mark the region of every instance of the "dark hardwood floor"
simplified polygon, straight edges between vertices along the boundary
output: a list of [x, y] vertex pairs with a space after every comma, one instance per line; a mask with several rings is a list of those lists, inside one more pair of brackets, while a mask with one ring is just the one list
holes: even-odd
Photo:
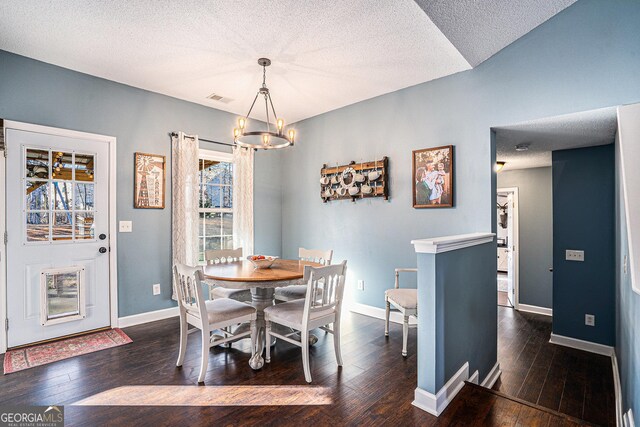
[[[178, 344], [178, 319], [170, 319], [124, 329], [133, 343], [0, 377], [0, 405], [19, 404], [65, 404], [67, 425], [115, 425], [119, 426], [142, 425], [402, 425], [575, 425], [575, 421], [523, 404], [487, 390], [467, 385], [438, 419], [411, 405], [416, 384], [416, 329], [409, 330], [409, 357], [401, 357], [402, 326], [392, 324], [389, 340], [383, 337], [383, 321], [345, 312], [342, 340], [344, 367], [338, 368], [335, 362], [331, 335], [318, 331], [319, 341], [311, 350], [312, 385], [308, 386], [304, 379], [299, 348], [280, 341], [272, 352], [272, 362], [260, 371], [252, 371], [248, 365], [247, 344], [235, 344], [232, 349], [211, 348], [205, 386], [196, 386], [200, 360], [200, 339], [197, 334], [191, 335], [185, 362], [181, 370], [175, 367]], [[560, 411], [602, 424], [598, 408], [585, 408], [586, 401], [596, 405], [595, 398], [599, 388], [610, 387], [604, 373], [598, 377], [582, 375], [575, 384], [574, 364], [586, 369], [596, 363], [605, 366], [598, 360], [569, 351], [552, 349], [552, 356], [541, 356], [549, 344], [542, 338], [549, 325], [542, 319], [510, 314], [499, 308], [500, 328], [500, 355], [504, 378], [495, 388], [515, 396], [535, 396], [538, 404], [551, 408], [550, 402], [556, 402]], [[553, 370], [563, 381], [543, 381], [539, 392], [535, 391], [536, 375], [543, 376], [534, 365]], [[556, 354], [568, 355], [555, 360]]]
[[498, 307], [498, 356], [502, 372], [501, 377], [493, 388], [508, 395], [600, 425], [615, 425], [615, 399], [611, 358], [549, 343], [551, 331], [551, 317], [542, 315], [520, 312], [504, 307]]

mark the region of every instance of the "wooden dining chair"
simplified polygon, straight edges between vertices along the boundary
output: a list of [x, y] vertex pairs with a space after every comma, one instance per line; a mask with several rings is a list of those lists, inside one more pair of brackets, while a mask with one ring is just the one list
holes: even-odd
[[[307, 290], [307, 285], [295, 285], [284, 287], [275, 288], [275, 301], [291, 301], [303, 298], [305, 298]], [[332, 254], [333, 256], [333, 250], [319, 250], [299, 248], [299, 259], [302, 261], [307, 261], [316, 262], [326, 266], [331, 264]]]
[[[230, 250], [209, 250], [205, 251], [205, 259], [208, 265], [241, 261], [243, 257], [243, 249], [241, 248]], [[210, 299], [228, 298], [243, 302], [252, 302], [251, 293], [249, 289], [234, 289], [217, 286], [211, 286], [209, 292]]]
[[[178, 358], [176, 366], [182, 366], [186, 351], [188, 334], [200, 330], [202, 335], [202, 348], [201, 367], [198, 379], [199, 383], [203, 382], [208, 364], [209, 348], [221, 344], [247, 336], [251, 337], [252, 357], [255, 351], [257, 335], [256, 322], [256, 310], [253, 306], [228, 298], [221, 298], [213, 300], [205, 300], [203, 295], [202, 286], [203, 274], [201, 268], [177, 264], [174, 268], [176, 294], [178, 298], [180, 315], [180, 341]], [[218, 335], [211, 336], [211, 332], [218, 329], [224, 329], [228, 331], [229, 327], [250, 321], [250, 331], [234, 334], [226, 332], [223, 338], [217, 338]], [[194, 328], [189, 329], [188, 325], [192, 325]]]
[[418, 313], [417, 308], [417, 289], [400, 289], [400, 285], [399, 276], [401, 272], [417, 272], [417, 268], [395, 268], [395, 279], [394, 288], [385, 291], [385, 302], [386, 306], [385, 321], [385, 336], [389, 336], [389, 321], [391, 305], [401, 313], [403, 317], [403, 339], [402, 356], [407, 357], [407, 347], [409, 323], [409, 316], [417, 317]]
[[[305, 380], [311, 384], [312, 379], [309, 364], [309, 336], [311, 330], [329, 324], [334, 324], [330, 331], [334, 337], [334, 350], [338, 366], [342, 366], [342, 359], [340, 347], [340, 322], [346, 270], [346, 260], [339, 264], [322, 267], [310, 268], [305, 298], [274, 305], [267, 307], [264, 311], [266, 326], [266, 343], [270, 342], [272, 336], [299, 346], [302, 350], [302, 357]], [[285, 335], [273, 331], [272, 326], [273, 322], [290, 328], [294, 331]], [[266, 345], [266, 363], [270, 363], [270, 346]], [[296, 339], [299, 330], [300, 340]]]

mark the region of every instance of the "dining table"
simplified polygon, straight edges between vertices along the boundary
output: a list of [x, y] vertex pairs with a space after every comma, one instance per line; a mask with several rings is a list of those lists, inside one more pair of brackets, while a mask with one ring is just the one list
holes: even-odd
[[[256, 324], [257, 335], [255, 352], [248, 363], [253, 370], [261, 369], [264, 364], [264, 360], [262, 356], [265, 346], [265, 330], [264, 309], [274, 304], [274, 298], [275, 288], [280, 287], [303, 284], [304, 271], [306, 266], [315, 267], [322, 267], [321, 263], [297, 260], [278, 259], [268, 268], [257, 268], [248, 260], [243, 260], [226, 263], [209, 264], [203, 267], [204, 278], [209, 286], [219, 286], [234, 289], [250, 289], [252, 298], [251, 305], [256, 308], [257, 314]], [[317, 337], [313, 336], [309, 338], [311, 343], [317, 341]]]

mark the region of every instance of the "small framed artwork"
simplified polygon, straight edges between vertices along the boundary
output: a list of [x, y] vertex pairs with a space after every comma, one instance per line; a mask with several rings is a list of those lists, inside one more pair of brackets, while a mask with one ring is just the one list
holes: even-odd
[[165, 164], [165, 156], [145, 153], [136, 152], [134, 161], [135, 167], [134, 194], [134, 208], [155, 209], [165, 209], [165, 173], [166, 169]]
[[454, 154], [452, 145], [417, 150], [413, 151], [413, 208], [430, 208], [453, 207], [454, 185], [453, 175], [454, 167]]

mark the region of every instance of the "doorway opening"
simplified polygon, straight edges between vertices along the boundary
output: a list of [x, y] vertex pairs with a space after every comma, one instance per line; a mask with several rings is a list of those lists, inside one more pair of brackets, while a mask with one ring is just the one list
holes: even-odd
[[510, 188], [499, 188], [497, 191], [497, 250], [497, 279], [498, 305], [513, 308], [517, 308], [517, 294], [519, 278], [518, 269], [518, 256], [519, 252], [518, 247], [518, 187], [512, 187]]
[[498, 271], [497, 284], [498, 290], [508, 295], [500, 294], [500, 302], [519, 310], [552, 316], [554, 299], [554, 260], [565, 262], [564, 257], [554, 256], [555, 237], [554, 232], [554, 177], [562, 172], [564, 163], [561, 159], [564, 152], [578, 153], [596, 146], [613, 144], [617, 127], [616, 106], [601, 109], [545, 118], [492, 128], [496, 154], [496, 233], [498, 241]]

